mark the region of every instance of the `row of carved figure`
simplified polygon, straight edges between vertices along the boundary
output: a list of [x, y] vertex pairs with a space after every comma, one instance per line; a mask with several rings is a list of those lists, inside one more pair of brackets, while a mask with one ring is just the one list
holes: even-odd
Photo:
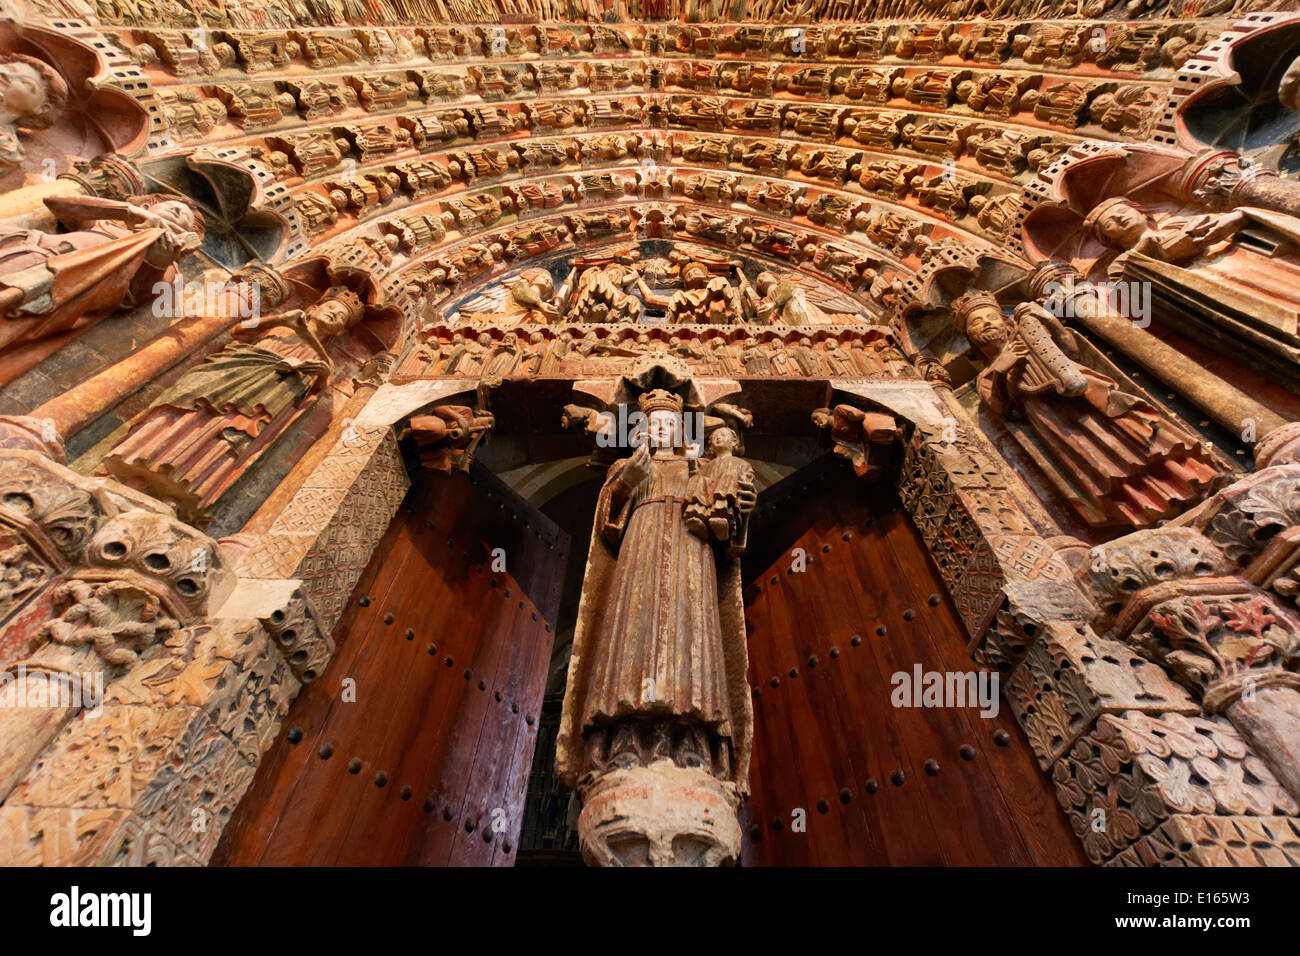
[[498, 324], [639, 323], [728, 325], [735, 324], [800, 326], [862, 323], [862, 305], [826, 285], [792, 272], [775, 272], [760, 266], [751, 283], [746, 273], [744, 260], [703, 247], [678, 243], [665, 257], [656, 255], [643, 260], [638, 248], [618, 247], [574, 257], [558, 292], [548, 269], [529, 267], [496, 283], [460, 305], [458, 314], [463, 320]]
[[[489, 3], [484, 0], [376, 0], [363, 4], [355, 0], [251, 0], [234, 4], [219, 0], [34, 0], [33, 6], [51, 17], [76, 17], [123, 26], [225, 27], [261, 29], [301, 26], [342, 27], [361, 25], [488, 23], [525, 20], [591, 22], [593, 30], [610, 30], [602, 24], [669, 20], [708, 24], [753, 22], [815, 24], [826, 21], [871, 21], [915, 18], [956, 21], [1015, 19], [1093, 18], [1104, 15], [1155, 16], [1185, 19], [1235, 16], [1283, 6], [1275, 0], [1053, 0], [809, 0], [679, 0], [505, 0]], [[730, 36], [753, 30], [760, 37], [778, 27], [759, 26], [709, 27]], [[650, 27], [647, 32], [699, 30], [691, 27]], [[872, 26], [829, 29], [880, 29]]]
[[[1099, 80], [1070, 80], [1030, 73], [1012, 75], [958, 68], [936, 68], [909, 72], [903, 68], [807, 67], [784, 73], [774, 69], [757, 72], [741, 65], [718, 76], [718, 64], [695, 64], [676, 74], [671, 68], [665, 84], [657, 67], [644, 64], [593, 69], [587, 77], [567, 67], [471, 67], [466, 74], [414, 70], [359, 74], [337, 80], [307, 77], [273, 81], [242, 80], [159, 90], [158, 97], [171, 128], [182, 138], [206, 137], [226, 121], [245, 131], [290, 127], [290, 120], [313, 121], [334, 117], [355, 123], [358, 114], [447, 104], [475, 95], [487, 101], [524, 97], [536, 101], [474, 110], [456, 120], [454, 110], [404, 116], [399, 125], [414, 137], [446, 140], [466, 136], [464, 122], [494, 138], [517, 132], [625, 125], [660, 127], [670, 125], [707, 130], [787, 130], [831, 142], [843, 135], [871, 143], [856, 127], [875, 118], [879, 111], [852, 111], [842, 108], [797, 108], [780, 101], [728, 99], [710, 96], [579, 97], [574, 91], [606, 92], [629, 88], [663, 89], [669, 86], [712, 93], [727, 87], [755, 99], [782, 92], [805, 99], [895, 105], [1066, 129], [1093, 128], [1103, 138], [1144, 138], [1151, 128], [1150, 114], [1168, 95], [1161, 87]], [[556, 99], [534, 100], [538, 93], [569, 94]], [[916, 118], [899, 116], [897, 131]], [[51, 77], [49, 99], [57, 99]]]
[[[546, 224], [518, 226], [503, 233], [501, 253], [510, 260], [540, 254], [570, 242], [580, 244], [626, 234], [635, 222], [644, 233], [710, 235], [719, 241], [752, 241], [753, 223], [724, 211], [739, 201], [760, 212], [785, 217], [799, 216], [814, 224], [846, 235], [857, 232], [891, 254], [902, 258], [926, 248], [937, 224], [932, 221], [847, 194], [810, 190], [804, 185], [717, 173], [671, 173], [665, 169], [639, 174], [640, 187], [634, 178], [609, 172], [540, 179], [513, 185], [457, 194], [434, 202], [423, 201], [409, 212], [386, 203], [399, 193], [409, 199], [423, 199], [406, 186], [412, 177], [396, 166], [383, 173], [369, 173], [350, 180], [327, 180], [321, 189], [296, 192], [294, 201], [303, 231], [311, 236], [332, 229], [344, 215], [363, 222], [382, 211], [388, 212], [380, 226], [407, 254], [440, 242], [452, 231], [468, 237], [510, 217], [526, 218], [549, 214]], [[973, 211], [981, 227], [1004, 226], [1020, 213], [1019, 194], [986, 197], [987, 184], [973, 184], [964, 178], [948, 179], [939, 171], [927, 180], [920, 175], [923, 165], [873, 164], [872, 174], [911, 171], [919, 206], [954, 219]], [[650, 223], [650, 205], [606, 205], [630, 194], [650, 199], [679, 195], [693, 201], [724, 207], [718, 212], [695, 211], [688, 206], [655, 204], [662, 221]], [[557, 215], [551, 210], [600, 203], [607, 208]], [[884, 195], [893, 204], [907, 201], [907, 191]]]
[[[687, 173], [656, 164], [628, 174], [614, 170], [535, 180], [467, 194], [460, 193], [411, 215], [388, 219], [383, 227], [401, 235], [403, 247], [414, 247], [440, 240], [452, 228], [464, 233], [486, 227], [506, 216], [548, 211], [567, 204], [606, 203], [634, 195], [646, 199], [667, 199], [676, 194], [697, 202], [729, 206], [740, 201], [754, 209], [783, 216], [802, 215], [815, 224], [845, 234], [858, 230], [882, 247], [902, 256], [925, 244], [917, 238], [932, 231], [935, 222], [882, 208], [853, 195], [812, 190], [798, 183], [705, 172]], [[762, 141], [730, 142], [704, 137], [677, 138], [685, 162], [698, 165], [735, 163], [785, 175], [775, 161], [796, 162], [796, 170], [811, 178], [822, 174], [834, 186], [860, 187], [890, 204], [909, 205], [955, 221], [969, 214], [987, 234], [1001, 239], [1022, 210], [1019, 192], [992, 192], [995, 184], [957, 173], [948, 166], [920, 162], [870, 161], [861, 153], [819, 149], [798, 150]], [[423, 200], [448, 189], [455, 178], [472, 181], [496, 179], [519, 164], [550, 160], [572, 164], [571, 154], [585, 145], [593, 157], [627, 150], [639, 137], [601, 136], [588, 141], [535, 142], [522, 149], [487, 147], [457, 151], [446, 165], [433, 159], [390, 164], [377, 171], [333, 179], [293, 195], [304, 232], [314, 235], [336, 225], [341, 214], [365, 221], [398, 194], [409, 200]], [[599, 213], [576, 215], [566, 225], [578, 239], [603, 235], [623, 226], [621, 219], [601, 225]], [[984, 159], [1008, 158], [1026, 145], [1007, 135], [982, 143]], [[668, 226], [698, 233], [712, 231], [712, 220], [728, 218], [722, 213], [699, 212], [700, 222], [693, 227], [673, 210]], [[746, 224], [737, 220], [733, 233], [741, 235]], [[307, 162], [306, 152], [294, 153]]]
[[[817, 27], [710, 33], [701, 37], [699, 30], [671, 30], [665, 35], [646, 34], [634, 28], [594, 27], [579, 30], [554, 27], [426, 28], [403, 32], [385, 30], [250, 32], [229, 31], [139, 30], [108, 35], [141, 68], [158, 66], [177, 76], [214, 75], [230, 69], [252, 74], [291, 71], [302, 63], [314, 69], [434, 61], [530, 57], [621, 56], [642, 53], [656, 56], [747, 57], [770, 59], [939, 62], [950, 57], [964, 62], [1040, 66], [1049, 69], [1075, 69], [1085, 62], [1116, 74], [1180, 68], [1211, 36], [1210, 28], [1191, 23], [1164, 24], [1011, 22], [971, 24], [891, 24], [869, 27]], [[763, 71], [764, 65], [735, 63], [730, 68]], [[583, 72], [582, 66], [568, 65], [567, 69]]]
[[[951, 304], [954, 325], [986, 363], [977, 383], [981, 398], [996, 416], [1026, 419], [1031, 430], [1018, 436], [1057, 466], [1048, 470], [1087, 519], [1101, 525], [1124, 519], [1140, 526], [1175, 503], [1196, 500], [1216, 474], [1215, 458], [1200, 441], [1137, 393], [1118, 399], [1123, 391], [1108, 373], [1080, 365], [1079, 343], [1039, 305], [1009, 325], [1001, 305], [988, 294], [972, 293]], [[178, 397], [134, 427], [125, 450], [115, 449], [108, 460], [125, 478], [133, 468], [170, 473], [179, 485], [191, 480], [176, 456], [204, 462], [204, 479], [220, 495], [243, 464], [240, 450], [267, 429], [283, 429], [301, 410], [303, 401], [324, 383], [329, 361], [320, 344], [360, 319], [362, 306], [353, 294], [341, 289], [322, 300], [310, 314], [260, 326], [259, 339], [249, 356], [221, 353], [172, 389]], [[567, 302], [553, 295], [549, 274], [537, 270], [509, 286], [504, 308], [484, 317], [490, 320], [551, 321], [561, 308], [587, 321], [634, 321], [643, 305], [651, 304], [641, 272], [613, 256], [603, 263], [585, 263]], [[768, 348], [764, 357], [755, 344], [737, 347], [721, 335], [712, 336], [703, 355], [689, 336], [666, 339], [649, 331], [624, 334], [619, 341], [590, 330], [574, 346], [575, 352], [622, 359], [653, 353], [702, 357], [735, 374], [767, 365], [780, 375], [780, 350], [805, 374], [816, 374], [821, 361], [826, 374], [862, 372], [856, 349], [801, 341]], [[708, 321], [719, 315], [734, 319], [734, 303], [745, 300], [725, 277], [731, 265], [720, 257], [716, 275], [695, 256], [679, 270], [680, 289], [663, 303], [682, 321]], [[487, 350], [476, 329], [452, 367], [443, 362], [442, 374], [469, 374], [480, 351], [488, 379], [523, 368], [541, 372], [548, 356], [564, 362], [569, 352], [562, 335], [554, 346], [544, 331], [529, 332], [527, 350], [514, 340]], [[797, 284], [772, 276], [760, 278], [754, 304], [759, 315], [795, 325], [809, 310]], [[87, 232], [88, 239], [113, 250], [124, 242], [167, 241], [176, 223], [163, 219], [139, 232], [113, 236]], [[1097, 235], [1133, 242], [1137, 233], [1128, 228], [1130, 206], [1110, 204], [1096, 218]], [[222, 414], [212, 415], [224, 381], [257, 401], [239, 414], [245, 426], [233, 429]], [[1229, 241], [1228, 225], [1241, 226], [1238, 216], [1211, 234], [1200, 234], [1199, 250]], [[266, 378], [266, 394], [247, 390], [246, 359]], [[222, 468], [213, 469], [210, 442], [218, 438], [231, 447]], [[1093, 441], [1073, 428], [1083, 417], [1095, 422], [1094, 433], [1111, 437]], [[386, 267], [373, 242], [352, 256], [354, 262], [368, 252], [378, 269]], [[177, 202], [167, 215], [184, 219], [190, 210]], [[119, 294], [107, 276], [98, 292]], [[120, 208], [100, 202], [90, 204], [98, 212]], [[283, 355], [267, 346], [283, 342], [290, 352]], [[1162, 247], [1148, 242], [1143, 248], [1159, 254]], [[1114, 483], [1117, 474], [1124, 476], [1121, 494]], [[1177, 248], [1167, 254], [1186, 260]]]
[[[370, 163], [406, 150], [388, 126], [363, 139], [332, 138], [328, 132], [269, 138], [267, 147], [235, 148], [220, 155], [255, 163], [292, 188], [303, 178], [335, 174], [323, 183], [324, 193], [340, 212], [346, 208], [359, 217], [401, 192], [415, 199], [435, 195], [457, 182], [472, 184], [527, 173], [630, 164], [635, 156], [641, 159], [634, 170], [584, 173], [508, 186], [496, 196], [503, 212], [553, 208], [561, 203], [606, 200], [634, 194], [647, 199], [667, 199], [675, 192], [694, 200], [727, 204], [740, 200], [758, 208], [809, 214], [812, 221], [840, 230], [866, 227], [868, 204], [854, 197], [821, 193], [807, 199], [807, 187], [792, 182], [673, 170], [675, 164], [737, 168], [769, 177], [795, 174], [837, 187], [860, 188], [887, 201], [933, 208], [953, 219], [983, 210], [993, 199], [1006, 206], [1019, 192], [990, 194], [998, 184], [960, 171], [949, 149], [963, 151], [991, 172], [1010, 176], [1045, 164], [1071, 146], [1044, 136], [938, 120], [905, 125], [915, 149], [930, 151], [932, 160], [877, 159], [873, 153], [744, 137], [611, 133], [579, 137], [537, 138], [521, 143], [465, 148], [362, 171], [348, 164], [353, 142]], [[297, 197], [311, 204], [315, 189], [298, 192]], [[880, 146], [880, 153], [897, 153], [898, 149]]]
[[[884, 305], [895, 289], [896, 280], [880, 268], [884, 257], [870, 249], [832, 242], [803, 228], [751, 217], [718, 215], [698, 209], [680, 217], [674, 205], [646, 203], [619, 209], [607, 222], [621, 222], [624, 213], [632, 213], [633, 235], [647, 239], [687, 239], [757, 254], [808, 268], [851, 290], [861, 289], [874, 300]], [[402, 267], [403, 280], [415, 287], [409, 291], [433, 300], [455, 290], [466, 290], [491, 276], [508, 258], [536, 256], [563, 250], [576, 234], [559, 222], [543, 220], [520, 227], [487, 234], [444, 249], [428, 249], [414, 264]], [[922, 259], [947, 247], [949, 239], [923, 245]], [[393, 249], [401, 248], [399, 236], [390, 232], [386, 239]]]
[[671, 334], [660, 331], [629, 330], [602, 335], [596, 330], [571, 327], [549, 328], [485, 329], [481, 326], [452, 326], [430, 330], [424, 342], [394, 367], [393, 379], [447, 375], [467, 377], [492, 383], [510, 378], [599, 376], [644, 359], [684, 362], [692, 374], [737, 377], [822, 377], [919, 379], [919, 373], [881, 332], [846, 331], [839, 334], [808, 328], [778, 334], [729, 335], [724, 331]]
[[[1148, 127], [1135, 113], [1153, 108], [1166, 94], [1157, 87], [1096, 81], [1058, 81], [1033, 73], [1011, 75], [963, 69], [929, 69], [910, 73], [901, 68], [857, 68], [842, 72], [820, 67], [803, 69], [776, 78], [784, 90], [801, 97], [829, 100], [832, 96], [878, 104], [900, 101], [932, 111], [1071, 129], [1093, 126], [1108, 134], [1140, 138]], [[870, 143], [855, 127], [882, 114], [878, 111], [853, 111], [843, 108], [796, 108], [777, 102], [747, 102], [714, 97], [673, 97], [665, 107], [668, 124], [704, 129], [794, 130], [818, 138], [833, 140], [843, 135]], [[647, 125], [660, 125], [665, 106], [650, 99], [645, 108]], [[717, 90], [717, 85], [677, 83], [694, 89]], [[754, 96], [771, 95], [760, 88], [753, 91]], [[916, 119], [899, 116], [900, 124]]]

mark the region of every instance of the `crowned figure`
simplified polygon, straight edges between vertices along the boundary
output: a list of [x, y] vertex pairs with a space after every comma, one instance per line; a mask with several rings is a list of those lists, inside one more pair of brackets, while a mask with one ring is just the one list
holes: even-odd
[[631, 455], [612, 464], [599, 496], [559, 738], [557, 767], [564, 782], [578, 789], [584, 803], [578, 829], [586, 861], [604, 865], [718, 865], [736, 860], [741, 839], [735, 813], [746, 788], [752, 725], [739, 564], [733, 553], [743, 542], [745, 519], [757, 501], [750, 469], [736, 467], [738, 479], [728, 485], [731, 521], [709, 525], [701, 536], [690, 533], [683, 513], [693, 500], [695, 460], [687, 454], [682, 397], [662, 388], [641, 393], [637, 404], [646, 421], [644, 436]]

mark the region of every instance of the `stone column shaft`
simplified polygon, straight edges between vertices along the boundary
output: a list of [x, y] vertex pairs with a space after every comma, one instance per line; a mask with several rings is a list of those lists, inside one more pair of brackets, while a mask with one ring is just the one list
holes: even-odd
[[1173, 387], [1221, 426], [1240, 434], [1247, 419], [1254, 420], [1256, 434], [1263, 435], [1289, 421], [1247, 395], [1225, 380], [1209, 372], [1200, 364], [1145, 330], [1137, 328], [1131, 320], [1112, 313], [1098, 315], [1076, 315], [1070, 320], [1085, 327], [1122, 352], [1145, 370]]
[[1270, 686], [1259, 689], [1251, 702], [1241, 697], [1226, 709], [1226, 715], [1259, 756], [1267, 763], [1287, 791], [1300, 801], [1300, 692], [1288, 687]]

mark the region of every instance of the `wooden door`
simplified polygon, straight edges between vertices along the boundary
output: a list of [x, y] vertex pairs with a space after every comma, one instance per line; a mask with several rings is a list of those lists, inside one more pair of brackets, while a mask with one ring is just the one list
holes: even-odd
[[[815, 464], [769, 490], [761, 500], [744, 566], [751, 685], [756, 689], [752, 795], [741, 816], [746, 838], [742, 858], [745, 865], [988, 865], [1083, 864], [1087, 861], [1021, 731], [1002, 700], [997, 718], [980, 717], [979, 708], [904, 708], [891, 705], [896, 672], [975, 670], [965, 648], [965, 633], [923, 545], [890, 490], [864, 485], [840, 467]], [[805, 571], [795, 570], [795, 547], [808, 557]], [[806, 831], [798, 832], [796, 809], [803, 809]]]
[[[322, 677], [302, 690], [223, 837], [214, 865], [512, 865], [522, 818], [524, 795], [535, 744], [568, 546], [568, 537], [489, 474], [436, 476], [413, 489], [363, 574], [336, 630], [337, 652]], [[504, 549], [505, 571], [493, 571], [494, 548]], [[355, 702], [344, 699], [347, 680], [354, 681]]]

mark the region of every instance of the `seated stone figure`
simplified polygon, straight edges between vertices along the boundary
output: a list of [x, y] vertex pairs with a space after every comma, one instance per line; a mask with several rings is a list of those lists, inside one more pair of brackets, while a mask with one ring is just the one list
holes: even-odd
[[700, 262], [689, 262], [681, 266], [680, 275], [683, 288], [675, 292], [666, 305], [669, 324], [694, 323], [717, 324], [731, 324], [740, 320], [741, 308], [739, 293], [725, 277], [712, 274], [707, 265]]
[[566, 312], [566, 320], [580, 322], [638, 322], [642, 311], [642, 301], [629, 291], [637, 285], [639, 277], [634, 268], [617, 262], [586, 268], [578, 278], [574, 296]]

